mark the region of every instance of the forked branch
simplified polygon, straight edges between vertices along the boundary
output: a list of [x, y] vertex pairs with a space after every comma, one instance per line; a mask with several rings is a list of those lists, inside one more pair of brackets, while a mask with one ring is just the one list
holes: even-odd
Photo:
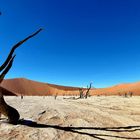
[[16, 55], [14, 55], [4, 70], [1, 74], [0, 77], [0, 83], [1, 83], [5, 76], [8, 72], [12, 66], [13, 62], [14, 59]]
[[25, 42], [39, 33], [42, 29], [41, 27], [40, 29], [31, 35], [20, 41], [12, 47], [12, 48], [6, 60], [0, 67], [0, 71], [2, 71], [4, 69], [11, 59], [13, 54], [16, 49], [17, 48]]
[[[13, 54], [16, 49], [17, 48], [29, 39], [33, 37], [39, 33], [42, 29], [40, 29], [31, 35], [22, 40], [12, 47], [12, 48], [6, 60], [3, 64], [4, 65], [0, 66], [0, 72], [3, 71], [0, 76], [0, 83], [2, 82], [5, 76], [8, 72], [12, 66], [15, 56], [15, 54], [13, 57]], [[13, 124], [17, 124], [20, 117], [20, 115], [16, 109], [8, 105], [5, 101], [3, 97], [3, 94], [1, 90], [0, 93], [0, 115], [1, 117], [1, 113], [6, 116], [8, 117], [9, 122]]]
[[92, 84], [91, 82], [89, 88], [87, 85], [87, 90], [85, 96], [86, 99], [89, 95], [89, 92], [92, 86]]

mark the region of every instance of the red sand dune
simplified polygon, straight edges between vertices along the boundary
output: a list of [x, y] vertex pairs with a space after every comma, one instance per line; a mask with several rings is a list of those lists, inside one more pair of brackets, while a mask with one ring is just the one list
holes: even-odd
[[[34, 95], [38, 96], [51, 95], [79, 95], [79, 87], [73, 87], [61, 86], [52, 84], [44, 83], [39, 82], [26, 79], [22, 78], [18, 78], [14, 79], [8, 79], [3, 81], [1, 85], [1, 86], [10, 91], [16, 94], [17, 95]], [[113, 95], [124, 95], [124, 94], [129, 92], [133, 92], [133, 95], [140, 95], [140, 82], [135, 83], [123, 84], [122, 84], [114, 86], [107, 88], [102, 88], [96, 89], [94, 88], [90, 90], [90, 94], [93, 95], [108, 95], [106, 96]]]
[[112, 95], [124, 95], [126, 93], [132, 92], [134, 96], [135, 95], [140, 95], [140, 82], [135, 82], [137, 83], [133, 83], [121, 84], [114, 86], [106, 88], [95, 89], [93, 93], [93, 94], [98, 95], [109, 95], [107, 96]]
[[4, 80], [1, 84], [1, 86], [13, 92], [17, 95], [34, 95], [38, 96], [49, 95], [57, 95], [55, 94], [62, 95], [73, 95], [78, 94], [79, 96], [79, 88], [75, 87], [69, 87], [56, 85], [34, 81], [23, 78], [18, 78], [14, 79], [8, 79]]

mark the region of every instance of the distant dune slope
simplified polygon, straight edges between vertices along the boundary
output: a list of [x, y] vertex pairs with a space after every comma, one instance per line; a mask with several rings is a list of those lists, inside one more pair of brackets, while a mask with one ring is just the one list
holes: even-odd
[[[17, 95], [35, 95], [39, 96], [50, 95], [79, 95], [79, 87], [73, 87], [63, 86], [46, 83], [39, 82], [30, 80], [23, 78], [17, 78], [13, 79], [7, 79], [2, 82], [1, 86], [6, 89], [16, 94]], [[99, 89], [92, 88], [92, 90], [90, 90], [90, 94], [93, 95], [108, 95], [106, 96], [113, 95], [124, 95], [124, 94], [129, 92], [133, 92], [133, 95], [140, 95], [140, 82], [135, 82], [137, 83], [121, 84], [114, 86], [106, 88], [97, 88]]]
[[15, 79], [7, 79], [2, 82], [1, 86], [17, 94], [18, 95], [36, 95], [40, 96], [47, 95], [57, 95], [55, 94], [62, 95], [72, 95], [79, 94], [79, 90], [78, 89], [80, 88], [73, 87], [69, 87], [61, 86], [45, 83], [43, 83], [35, 81], [30, 80], [23, 78], [17, 78]]
[[106, 88], [102, 88], [94, 90], [94, 92], [92, 93], [99, 95], [124, 95], [126, 93], [132, 92], [134, 96], [135, 95], [140, 95], [140, 82], [135, 82], [137, 83], [133, 83], [121, 84], [114, 86]]

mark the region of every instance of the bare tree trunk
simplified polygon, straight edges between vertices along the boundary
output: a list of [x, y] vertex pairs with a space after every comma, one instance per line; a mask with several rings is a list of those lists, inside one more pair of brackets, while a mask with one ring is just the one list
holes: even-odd
[[17, 124], [20, 117], [20, 115], [18, 111], [17, 110], [6, 103], [3, 97], [3, 95], [0, 91], [0, 110], [1, 114], [2, 114], [7, 117], [8, 117], [8, 119], [9, 123], [13, 124]]
[[86, 99], [89, 95], [89, 92], [91, 88], [92, 84], [93, 83], [90, 83], [89, 89], [87, 85], [87, 90], [85, 96]]
[[84, 92], [83, 88], [81, 88], [79, 89], [80, 97], [79, 96], [80, 99], [84, 98]]
[[[12, 66], [13, 61], [15, 57], [15, 54], [13, 57], [13, 54], [16, 49], [17, 48], [29, 39], [33, 37], [39, 33], [42, 29], [40, 29], [34, 33], [26, 38], [19, 42], [15, 45], [12, 48], [6, 60], [0, 67], [0, 72], [3, 71], [0, 76], [0, 83], [2, 82], [5, 76], [8, 72]], [[18, 111], [14, 108], [10, 106], [5, 102], [2, 91], [0, 91], [0, 117], [1, 115], [2, 114], [8, 117], [9, 123], [16, 124], [17, 124], [20, 117], [20, 115]]]

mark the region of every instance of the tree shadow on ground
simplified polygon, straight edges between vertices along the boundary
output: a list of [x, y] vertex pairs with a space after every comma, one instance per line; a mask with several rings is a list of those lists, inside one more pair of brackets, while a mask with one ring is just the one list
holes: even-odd
[[[84, 130], [96, 130], [112, 132], [120, 132], [117, 134], [124, 132], [129, 132], [140, 131], [140, 126], [133, 126], [117, 127], [103, 127], [105, 128], [99, 127], [70, 127], [72, 126], [68, 127], [63, 126], [55, 125], [39, 124], [39, 123], [29, 120], [26, 120], [22, 119], [24, 120], [20, 120], [18, 124], [23, 125], [30, 127], [37, 128], [52, 128], [65, 131], [68, 132], [76, 133], [78, 134], [85, 135], [95, 138], [99, 140], [108, 140], [104, 138], [101, 137], [106, 137], [124, 139], [136, 140], [140, 140], [140, 138], [134, 137], [128, 137], [116, 135], [103, 134], [99, 134], [84, 132]], [[81, 130], [83, 131], [80, 131]]]

